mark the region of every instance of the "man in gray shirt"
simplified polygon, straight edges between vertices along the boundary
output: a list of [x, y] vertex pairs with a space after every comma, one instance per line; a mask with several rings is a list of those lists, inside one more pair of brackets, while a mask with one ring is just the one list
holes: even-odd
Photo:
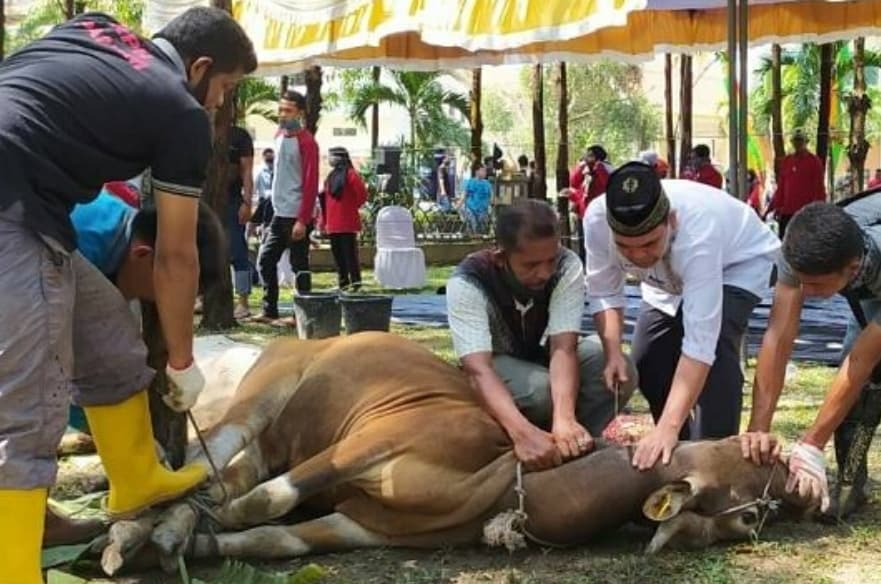
[[778, 265], [778, 278], [768, 325], [759, 354], [753, 391], [753, 407], [747, 434], [742, 437], [744, 454], [757, 462], [768, 462], [779, 450], [775, 439], [768, 434], [776, 405], [783, 388], [785, 367], [797, 336], [802, 305], [806, 297], [828, 297], [839, 292], [846, 297], [854, 310], [843, 352], [845, 356], [814, 423], [795, 446], [789, 459], [790, 481], [788, 487], [816, 497], [824, 510], [830, 506], [823, 448], [834, 432], [840, 486], [851, 448], [861, 459], [845, 482], [852, 482], [853, 489], [842, 493], [836, 515], [842, 518], [864, 502], [867, 473], [865, 443], [858, 450], [855, 437], [863, 425], [877, 425], [876, 414], [866, 415], [878, 406], [874, 391], [866, 391], [867, 384], [881, 358], [881, 311], [877, 311], [881, 294], [881, 194], [870, 194], [840, 205], [813, 202], [793, 216], [783, 243], [783, 258]]
[[290, 250], [290, 260], [298, 292], [309, 292], [311, 288], [311, 274], [309, 270], [309, 234], [313, 227], [315, 206], [318, 192], [318, 147], [311, 133], [301, 125], [306, 106], [304, 96], [294, 91], [286, 91], [279, 102], [280, 128], [276, 138], [274, 176], [271, 194], [274, 215], [266, 231], [258, 260], [259, 269], [264, 285], [264, 294], [262, 314], [257, 320], [270, 321], [278, 318], [278, 286], [277, 265], [286, 248]]

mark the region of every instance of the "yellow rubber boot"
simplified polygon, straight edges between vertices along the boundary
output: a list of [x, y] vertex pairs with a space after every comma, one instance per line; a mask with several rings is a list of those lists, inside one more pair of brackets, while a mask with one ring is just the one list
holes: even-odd
[[5, 584], [43, 584], [41, 568], [41, 553], [47, 495], [47, 490], [43, 488], [31, 490], [0, 490], [0, 580]]
[[205, 480], [208, 471], [199, 465], [188, 465], [177, 471], [171, 471], [160, 464], [155, 449], [147, 393], [143, 391], [119, 404], [84, 408], [95, 443], [110, 483], [110, 493], [104, 510], [114, 519], [133, 517], [151, 506], [177, 498], [192, 490]]

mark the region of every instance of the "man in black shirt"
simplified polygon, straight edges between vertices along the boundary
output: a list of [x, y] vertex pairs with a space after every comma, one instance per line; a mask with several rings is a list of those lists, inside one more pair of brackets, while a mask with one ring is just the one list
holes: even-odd
[[237, 300], [233, 314], [237, 320], [250, 317], [249, 302], [252, 278], [252, 270], [248, 252], [246, 226], [252, 215], [252, 196], [254, 191], [253, 178], [253, 162], [254, 150], [252, 138], [244, 128], [232, 126], [229, 133], [228, 144], [228, 198], [226, 223], [230, 258], [234, 273], [233, 285]]
[[182, 412], [192, 406], [205, 381], [192, 359], [192, 312], [200, 268], [195, 244], [198, 202], [211, 147], [211, 126], [205, 111], [221, 106], [224, 94], [257, 65], [253, 46], [239, 25], [223, 10], [195, 7], [173, 20], [152, 41], [144, 40], [104, 14], [85, 14], [65, 23], [0, 64], [0, 320], [0, 562], [4, 582], [31, 584], [42, 583], [39, 552], [47, 490], [56, 474], [55, 448], [64, 430], [71, 393], [85, 411], [111, 485], [106, 508], [113, 516], [130, 516], [153, 504], [178, 497], [198, 485], [208, 472], [200, 466], [170, 472], [158, 463], [154, 449], [146, 391], [151, 375], [132, 373], [124, 383], [111, 373], [120, 364], [119, 355], [131, 355], [141, 340], [116, 325], [128, 316], [117, 290], [76, 251], [76, 240], [69, 217], [72, 206], [92, 200], [105, 182], [126, 179], [151, 167], [158, 223], [154, 265], [156, 300], [168, 351], [169, 405]]

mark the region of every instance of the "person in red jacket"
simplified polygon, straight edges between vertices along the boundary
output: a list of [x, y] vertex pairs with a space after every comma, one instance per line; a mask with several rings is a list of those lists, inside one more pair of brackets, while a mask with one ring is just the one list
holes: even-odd
[[778, 174], [777, 187], [767, 211], [775, 211], [779, 235], [783, 239], [789, 220], [805, 205], [817, 201], [823, 202], [827, 199], [824, 184], [824, 170], [822, 161], [807, 149], [807, 138], [800, 129], [793, 134], [791, 142], [795, 152], [785, 157], [781, 163]]
[[704, 144], [698, 144], [693, 148], [691, 156], [691, 168], [684, 178], [720, 189], [722, 189], [724, 181], [722, 174], [714, 167], [711, 161], [711, 157], [710, 148]]
[[584, 156], [570, 174], [570, 183], [569, 198], [574, 207], [578, 217], [578, 223], [579, 247], [579, 254], [584, 261], [584, 233], [582, 221], [587, 208], [591, 201], [605, 193], [612, 167], [607, 161], [607, 153], [601, 145], [592, 145], [586, 151]]
[[339, 288], [344, 289], [351, 287], [356, 290], [361, 286], [361, 275], [358, 248], [358, 234], [361, 229], [359, 209], [366, 202], [368, 194], [365, 183], [352, 164], [347, 150], [342, 147], [334, 147], [329, 150], [329, 162], [332, 168], [326, 179], [324, 189], [321, 195], [321, 209], [320, 230], [329, 235], [332, 251], [338, 272]]

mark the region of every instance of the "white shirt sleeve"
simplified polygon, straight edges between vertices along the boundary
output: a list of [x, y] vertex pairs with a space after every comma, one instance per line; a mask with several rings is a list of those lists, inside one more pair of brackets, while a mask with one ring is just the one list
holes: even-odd
[[470, 354], [484, 352], [492, 352], [492, 339], [489, 320], [489, 302], [483, 291], [463, 277], [455, 276], [447, 281], [446, 295], [448, 318], [455, 353], [459, 359]]
[[626, 307], [626, 298], [624, 292], [625, 274], [617, 255], [605, 215], [604, 197], [600, 197], [589, 206], [584, 218], [584, 225], [586, 252], [586, 274], [585, 278], [588, 300], [588, 312], [592, 315], [611, 309]]
[[723, 285], [722, 242], [713, 240], [712, 229], [708, 228], [693, 240], [685, 251], [681, 277], [683, 282], [682, 306], [684, 337], [682, 343], [682, 354], [710, 366], [714, 363], [716, 356], [716, 348], [721, 330], [723, 303]]
[[547, 335], [552, 336], [564, 333], [580, 333], [585, 300], [584, 287], [584, 275], [580, 259], [574, 252], [568, 251], [565, 256], [562, 273], [549, 301], [549, 318], [547, 330]]

